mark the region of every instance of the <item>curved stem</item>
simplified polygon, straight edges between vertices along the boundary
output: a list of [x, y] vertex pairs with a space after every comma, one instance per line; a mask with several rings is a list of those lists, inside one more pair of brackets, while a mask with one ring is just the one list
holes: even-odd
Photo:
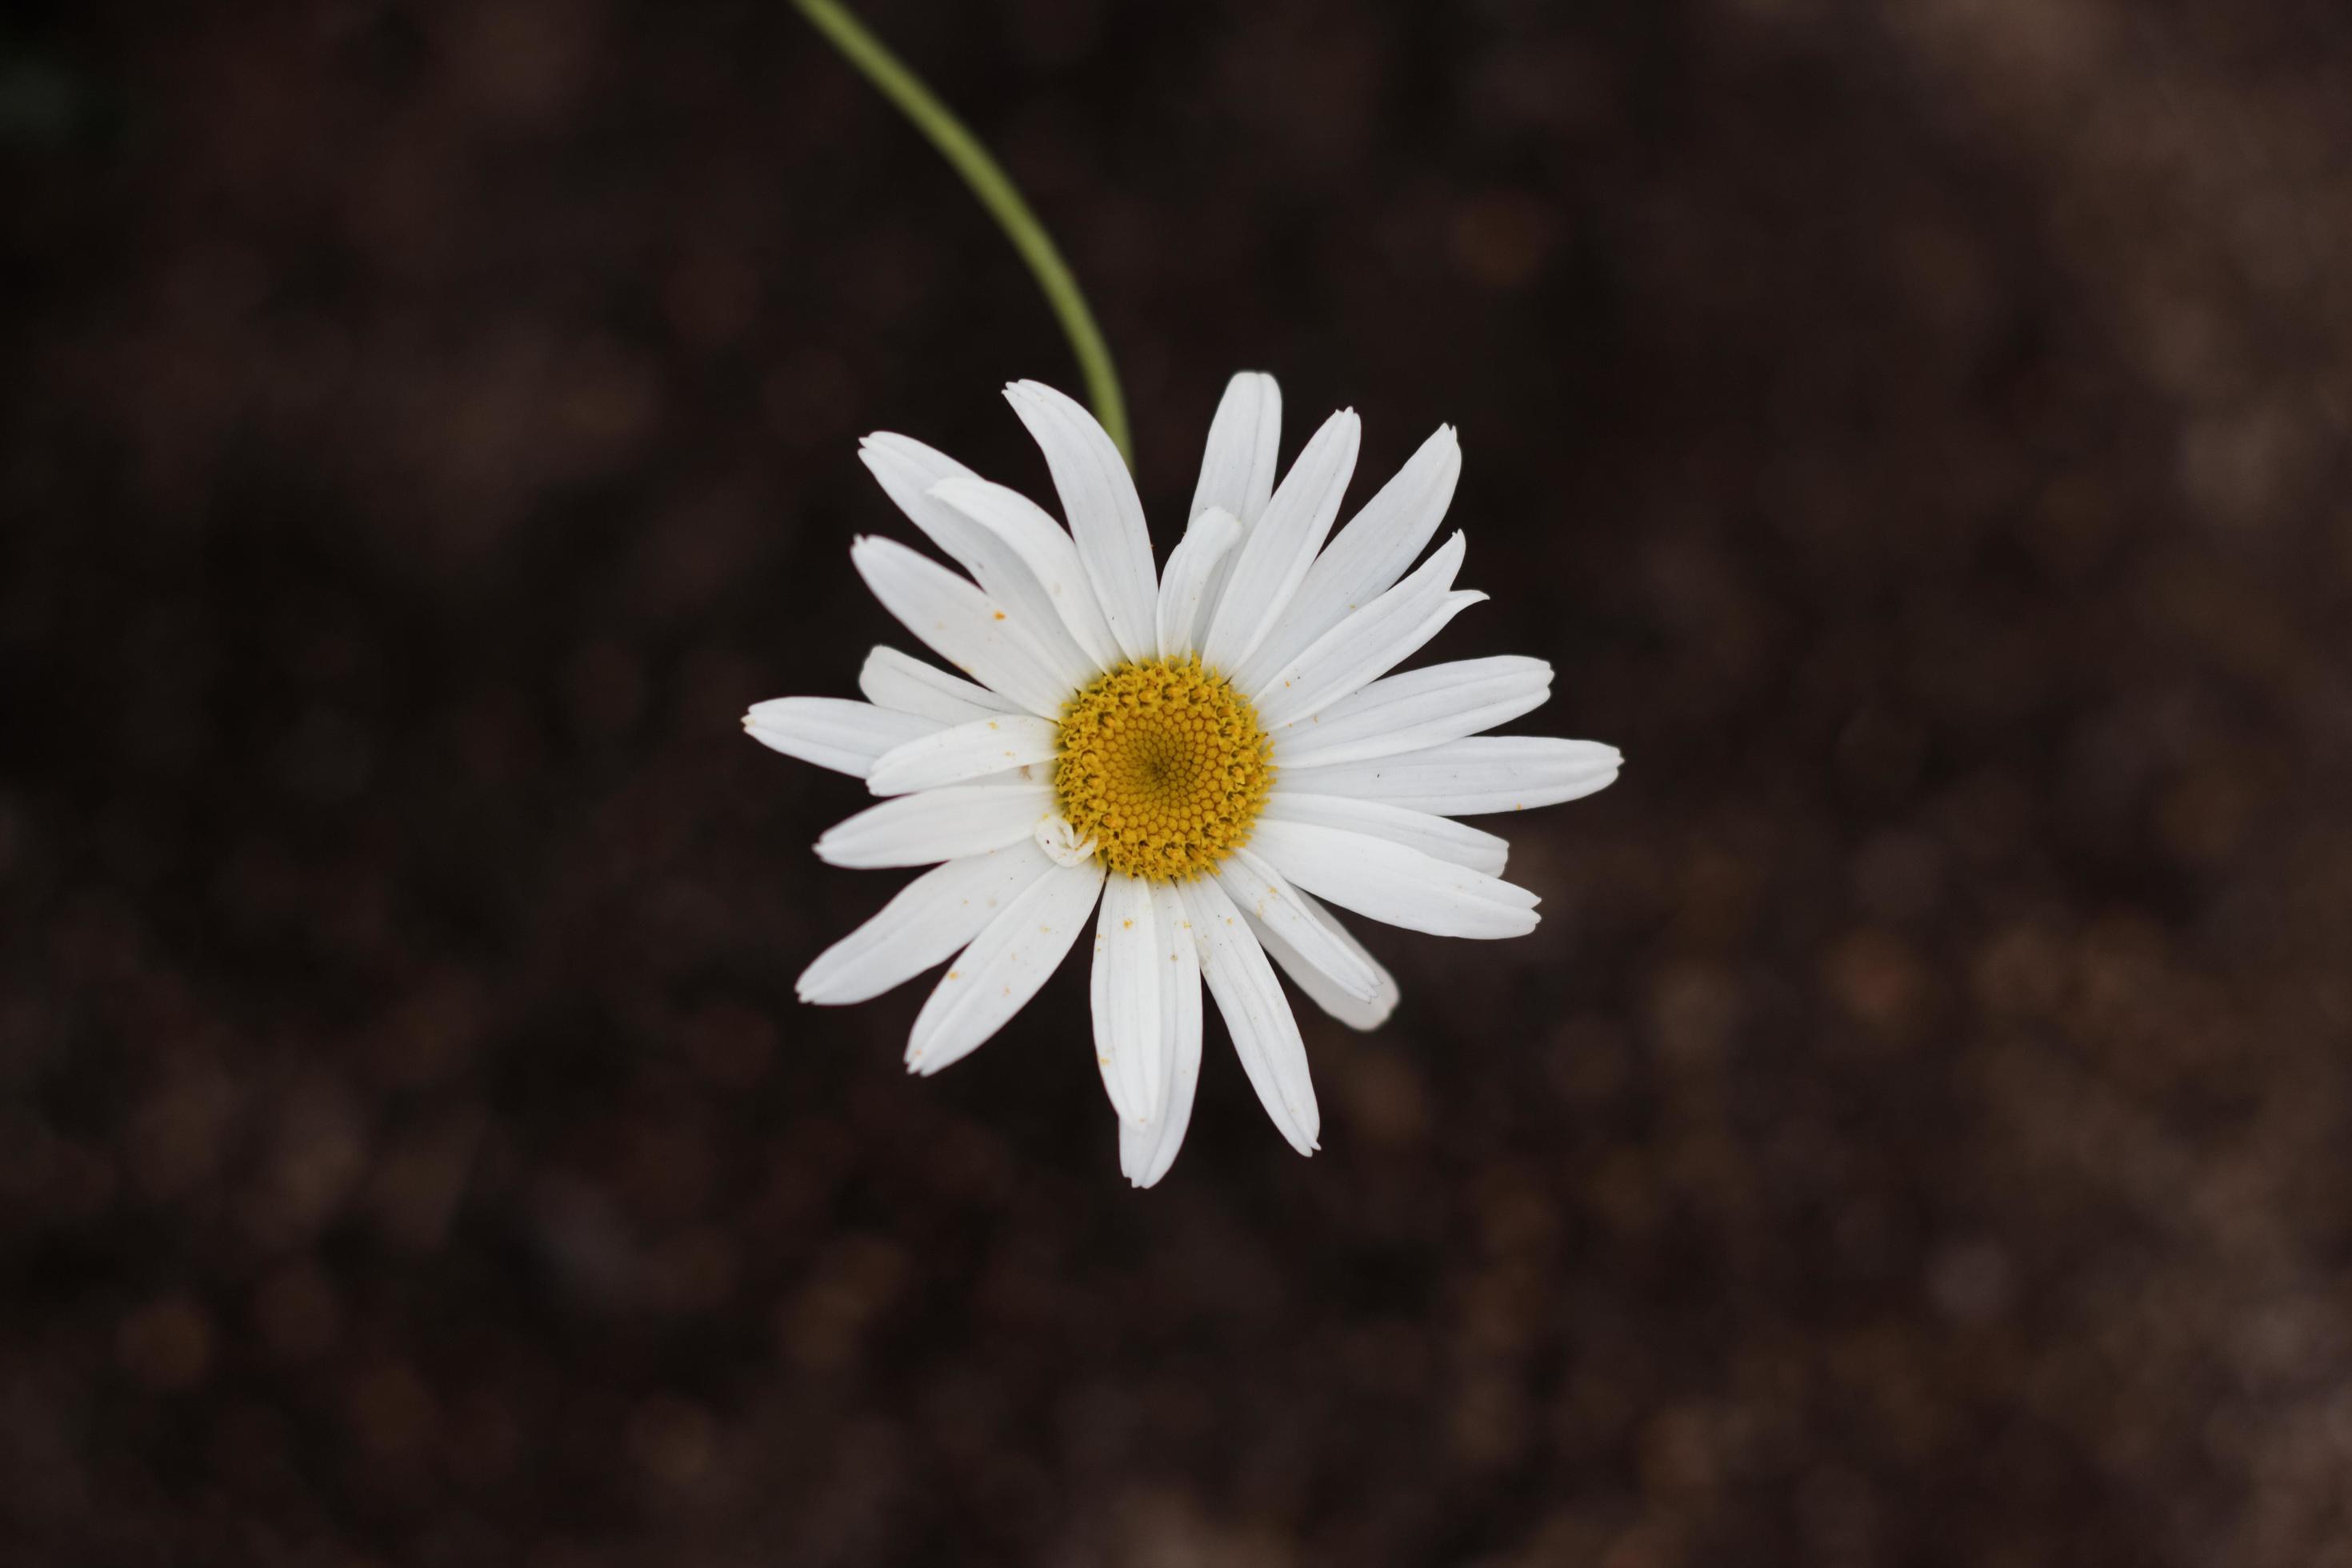
[[931, 90], [835, 0], [793, 0], [794, 5], [863, 75], [903, 112], [956, 169], [1028, 265], [1068, 338], [1081, 369], [1096, 416], [1132, 468], [1133, 459], [1123, 398], [1108, 349], [1071, 271], [1045, 231], [1001, 166]]

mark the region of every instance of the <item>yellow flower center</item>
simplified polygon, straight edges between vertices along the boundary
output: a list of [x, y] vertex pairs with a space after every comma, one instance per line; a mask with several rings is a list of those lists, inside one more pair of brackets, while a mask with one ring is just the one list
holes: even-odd
[[1209, 870], [1246, 840], [1274, 777], [1269, 747], [1248, 700], [1194, 658], [1123, 663], [1093, 681], [1073, 699], [1061, 720], [1056, 782], [1062, 810], [1081, 843], [1091, 837], [1110, 869], [1157, 880], [1181, 881]]

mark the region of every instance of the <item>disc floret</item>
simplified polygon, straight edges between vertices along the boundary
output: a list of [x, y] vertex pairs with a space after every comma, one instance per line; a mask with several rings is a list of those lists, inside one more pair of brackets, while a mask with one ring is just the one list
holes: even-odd
[[1055, 777], [1064, 815], [1079, 839], [1092, 837], [1109, 869], [1155, 880], [1181, 881], [1208, 871], [1247, 840], [1273, 780], [1270, 748], [1248, 700], [1194, 657], [1134, 661], [1113, 668], [1076, 693], [1060, 721], [1061, 752]]

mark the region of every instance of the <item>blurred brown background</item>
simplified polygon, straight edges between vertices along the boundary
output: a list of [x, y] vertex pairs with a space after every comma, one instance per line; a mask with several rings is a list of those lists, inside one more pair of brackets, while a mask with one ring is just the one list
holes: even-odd
[[1292, 446], [1332, 406], [1367, 416], [1360, 498], [1442, 419], [1462, 428], [1470, 583], [1497, 591], [1435, 654], [1540, 653], [1560, 678], [1535, 728], [1619, 742], [1631, 765], [1605, 795], [1508, 824], [1549, 918], [1532, 940], [1474, 947], [1372, 929], [1408, 999], [1375, 1037], [1310, 1020], [1325, 1151], [1302, 1163], [1266, 1125], [1214, 1025], [1193, 1135], [1162, 1189], [1130, 1193], [1085, 1038], [1080, 968], [967, 1065], [918, 1082], [898, 1062], [923, 985], [846, 1012], [798, 1007], [792, 978], [898, 879], [822, 868], [807, 847], [863, 791], [749, 743], [736, 721], [760, 697], [848, 691], [866, 647], [901, 637], [848, 570], [853, 531], [910, 535], [853, 458], [859, 433], [901, 429], [1040, 492], [1044, 468], [995, 393], [1007, 377], [1076, 378], [1026, 275], [932, 153], [778, 3], [52, 4], [0, 24], [7, 353], [0, 630], [0, 1558], [25, 1564], [1607, 1564], [2352, 1563], [2352, 21], [2339, 4], [2168, 5], [2126, 0], [1603, 0], [1589, 5], [872, 5], [872, 20], [995, 144], [1063, 240], [1122, 359], [1163, 550], [1228, 373], [1281, 375]]

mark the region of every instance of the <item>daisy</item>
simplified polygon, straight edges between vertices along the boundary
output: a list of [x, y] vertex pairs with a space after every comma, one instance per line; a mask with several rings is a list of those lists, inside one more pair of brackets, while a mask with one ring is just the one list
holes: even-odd
[[1276, 485], [1281, 399], [1271, 376], [1244, 373], [1232, 380], [1214, 416], [1186, 531], [1158, 573], [1139, 499], [1114, 443], [1079, 404], [1036, 382], [1013, 384], [1005, 395], [1045, 456], [1069, 528], [1032, 501], [904, 436], [877, 433], [860, 456], [893, 502], [967, 577], [887, 538], [857, 538], [852, 562], [884, 607], [969, 680], [885, 646], [872, 650], [858, 681], [866, 701], [803, 696], [761, 702], [744, 719], [750, 734], [776, 751], [864, 779], [881, 802], [824, 834], [815, 853], [836, 867], [933, 867], [809, 966], [796, 987], [804, 1003], [856, 1004], [948, 963], [915, 1022], [905, 1058], [911, 1071], [934, 1074], [989, 1040], [1036, 992], [1095, 917], [1090, 998], [1096, 1058], [1118, 1122], [1121, 1171], [1139, 1187], [1163, 1177], [1185, 1136], [1201, 1064], [1203, 982], [1276, 1127], [1303, 1154], [1315, 1150], [1320, 1122], [1301, 1036], [1275, 969], [1344, 1025], [1375, 1028], [1397, 1005], [1398, 986], [1325, 905], [1433, 935], [1502, 939], [1534, 930], [1538, 896], [1504, 879], [1507, 840], [1453, 820], [1575, 800], [1614, 781], [1620, 752], [1596, 742], [1480, 734], [1534, 709], [1549, 696], [1550, 666], [1523, 656], [1469, 659], [1390, 674], [1484, 594], [1454, 588], [1465, 546], [1459, 531], [1408, 572], [1445, 514], [1461, 466], [1454, 430], [1442, 426], [1336, 536], [1331, 532], [1358, 455], [1360, 423], [1351, 410], [1329, 417]]

